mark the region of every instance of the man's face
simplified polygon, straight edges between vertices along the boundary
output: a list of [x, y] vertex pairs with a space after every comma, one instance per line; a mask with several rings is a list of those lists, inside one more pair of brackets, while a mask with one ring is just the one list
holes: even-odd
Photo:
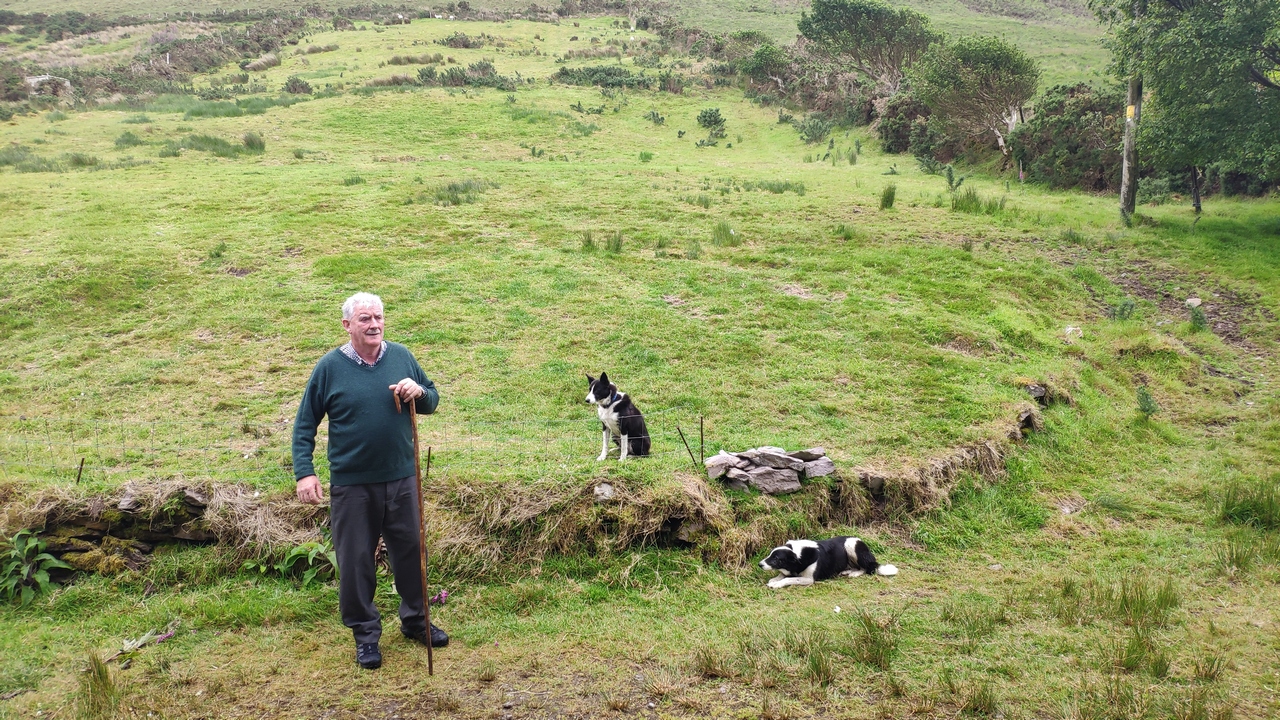
[[358, 306], [350, 319], [343, 319], [342, 323], [344, 328], [349, 334], [352, 344], [357, 348], [371, 349], [379, 346], [383, 339], [384, 319], [382, 310], [372, 306]]

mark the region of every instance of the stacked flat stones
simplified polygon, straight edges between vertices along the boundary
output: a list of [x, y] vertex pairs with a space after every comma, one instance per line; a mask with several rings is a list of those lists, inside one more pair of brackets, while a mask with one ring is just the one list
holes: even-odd
[[826, 456], [824, 448], [818, 447], [790, 452], [778, 447], [764, 446], [736, 453], [724, 451], [705, 460], [709, 480], [723, 479], [727, 487], [737, 490], [746, 490], [749, 486], [770, 495], [791, 493], [801, 489], [801, 480], [830, 475], [835, 472], [835, 464]]

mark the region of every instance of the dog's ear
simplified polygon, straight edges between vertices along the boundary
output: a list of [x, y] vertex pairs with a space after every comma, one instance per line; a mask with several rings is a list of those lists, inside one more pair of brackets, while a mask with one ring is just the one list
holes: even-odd
[[601, 382], [605, 383], [609, 383], [608, 376], [607, 378], [607, 373], [602, 371], [600, 378], [599, 378]]
[[597, 381], [591, 375], [587, 374], [586, 373], [586, 377], [588, 381], [589, 386], [593, 385]]

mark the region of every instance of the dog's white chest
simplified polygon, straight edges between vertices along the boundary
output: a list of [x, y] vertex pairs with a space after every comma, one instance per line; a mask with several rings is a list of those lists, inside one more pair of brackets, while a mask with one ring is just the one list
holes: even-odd
[[619, 425], [619, 419], [617, 413], [610, 409], [598, 406], [597, 411], [600, 421], [615, 435], [621, 436]]

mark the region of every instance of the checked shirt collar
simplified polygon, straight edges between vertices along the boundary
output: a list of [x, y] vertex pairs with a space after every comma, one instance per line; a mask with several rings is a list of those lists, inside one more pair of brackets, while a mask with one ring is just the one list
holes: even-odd
[[378, 356], [373, 363], [369, 363], [362, 358], [360, 356], [354, 348], [352, 343], [348, 342], [340, 348], [340, 351], [348, 358], [360, 366], [374, 366], [382, 359], [385, 354], [387, 347], [386, 341], [382, 341]]

